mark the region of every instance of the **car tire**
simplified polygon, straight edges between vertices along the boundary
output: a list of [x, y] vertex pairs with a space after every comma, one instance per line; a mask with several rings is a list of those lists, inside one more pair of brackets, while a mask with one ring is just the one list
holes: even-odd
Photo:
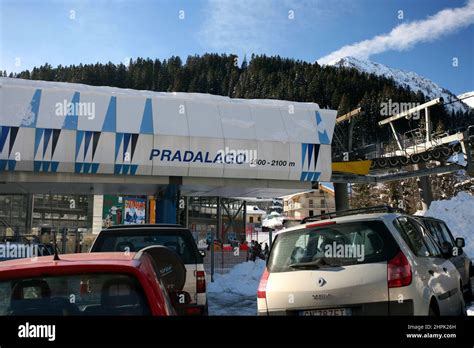
[[438, 306], [435, 300], [432, 300], [429, 307], [429, 311], [428, 315], [431, 316], [440, 316], [440, 315], [439, 311]]
[[469, 281], [467, 285], [467, 291], [464, 292], [464, 297], [466, 304], [471, 302], [472, 300], [473, 295], [472, 290], [472, 285], [471, 278], [469, 278]]

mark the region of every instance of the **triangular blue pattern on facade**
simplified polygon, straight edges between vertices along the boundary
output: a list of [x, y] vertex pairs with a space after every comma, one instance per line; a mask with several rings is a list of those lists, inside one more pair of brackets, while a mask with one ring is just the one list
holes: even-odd
[[320, 148], [320, 144], [314, 144], [314, 168], [316, 171], [318, 160]]
[[89, 173], [89, 171], [91, 167], [91, 163], [84, 163], [83, 172], [85, 173]]
[[308, 144], [308, 170], [310, 170], [312, 158], [313, 156], [313, 152], [314, 144]]
[[91, 140], [92, 136], [92, 132], [90, 131], [86, 131], [85, 134], [85, 138], [84, 155], [84, 160], [86, 157], [87, 153]]
[[133, 161], [133, 157], [135, 152], [136, 146], [138, 140], [139, 134], [131, 134], [131, 153], [132, 153], [131, 157], [130, 162]]
[[302, 157], [301, 168], [303, 169], [304, 164], [306, 155], [307, 148], [307, 144], [305, 143], [300, 144], [302, 145]]
[[10, 171], [14, 171], [16, 166], [17, 161], [15, 160], [9, 160], [9, 169]]
[[130, 166], [131, 165], [123, 165], [122, 174], [128, 174], [128, 173]]
[[4, 171], [6, 170], [7, 160], [0, 160], [0, 171]]
[[44, 129], [40, 128], [36, 128], [35, 131], [35, 141], [34, 156], [36, 157], [38, 149], [43, 133]]
[[75, 153], [75, 157], [76, 161], [78, 160], [78, 156], [82, 142], [83, 137], [84, 135], [84, 131], [78, 131], [80, 130], [76, 131], [76, 142]]
[[53, 129], [52, 141], [52, 145], [51, 158], [53, 158], [55, 151], [59, 138], [61, 131], [60, 129]]
[[56, 173], [58, 168], [59, 162], [55, 161], [51, 162], [51, 171], [55, 173]]
[[116, 133], [115, 138], [115, 160], [117, 160], [118, 155], [120, 147], [123, 137], [123, 133]]
[[80, 101], [80, 94], [79, 92], [75, 92], [72, 98], [71, 102], [74, 106], [72, 115], [68, 113], [65, 118], [64, 121], [62, 129], [76, 130], [78, 125], [78, 116], [76, 113], [76, 107], [75, 107]]
[[152, 101], [151, 98], [147, 98], [145, 103], [143, 115], [139, 134], [154, 134], [153, 125]]
[[34, 161], [34, 172], [39, 172], [41, 169], [42, 161]]
[[[330, 144], [329, 138], [326, 130], [325, 129], [321, 132], [318, 127], [319, 143], [322, 144]], [[322, 122], [322, 118], [319, 112], [317, 111], [315, 112], [316, 116], [316, 122], [318, 126], [319, 126]]]
[[95, 174], [97, 173], [99, 168], [99, 164], [97, 163], [92, 163], [92, 173]]
[[0, 152], [2, 152], [8, 136], [10, 127], [4, 126], [1, 127], [0, 140]]
[[321, 144], [330, 144], [329, 138], [325, 129], [323, 133], [319, 132], [319, 139]]
[[49, 170], [50, 162], [48, 161], [43, 161], [43, 172], [48, 172]]
[[43, 149], [43, 158], [45, 157], [46, 151], [51, 137], [52, 131], [52, 129], [45, 129], [44, 132]]
[[41, 89], [36, 89], [36, 90], [34, 94], [30, 103], [30, 111], [31, 111], [30, 115], [31, 119], [25, 119], [27, 118], [22, 119], [20, 126], [25, 127], [31, 128], [35, 128], [37, 123], [39, 109], [41, 97], [41, 93], [42, 93]]
[[94, 159], [96, 151], [99, 141], [101, 133], [102, 132], [93, 132], [92, 141], [93, 148], [92, 149], [92, 160]]
[[115, 164], [114, 167], [114, 174], [120, 174], [122, 167], [121, 165], [117, 164]]
[[75, 163], [75, 173], [81, 173], [83, 165], [83, 163]]
[[137, 171], [138, 167], [138, 165], [131, 165], [131, 175], [135, 175]]
[[18, 133], [19, 127], [11, 127], [10, 129], [10, 133], [9, 146], [8, 157], [10, 157], [15, 141]]
[[317, 126], [318, 125], [322, 122], [322, 119], [319, 112], [317, 111], [315, 113]]
[[105, 116], [104, 121], [102, 128], [102, 131], [109, 132], [116, 132], [116, 96], [111, 96], [107, 111]]
[[[130, 144], [131, 134], [129, 133], [125, 133], [124, 136], [124, 140], [123, 155], [123, 159], [122, 159], [124, 162], [128, 151], [129, 142]], [[129, 155], [129, 161], [130, 159], [130, 153]]]

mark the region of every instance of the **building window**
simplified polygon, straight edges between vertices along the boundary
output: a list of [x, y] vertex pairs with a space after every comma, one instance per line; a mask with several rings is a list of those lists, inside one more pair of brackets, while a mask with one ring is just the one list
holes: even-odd
[[249, 222], [252, 223], [254, 222], [254, 217], [250, 216], [249, 218]]
[[313, 199], [309, 199], [309, 207], [313, 207]]
[[325, 200], [323, 197], [321, 200], [321, 205], [325, 205]]
[[314, 216], [314, 211], [313, 210], [309, 210], [309, 215], [310, 217]]
[[258, 222], [261, 222], [261, 217], [258, 217], [257, 221], [258, 219]]
[[327, 212], [325, 210], [321, 210], [321, 215], [325, 214]]

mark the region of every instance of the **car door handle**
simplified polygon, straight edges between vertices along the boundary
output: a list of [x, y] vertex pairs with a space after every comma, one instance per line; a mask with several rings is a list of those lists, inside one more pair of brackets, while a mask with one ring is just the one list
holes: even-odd
[[435, 272], [433, 270], [429, 270], [428, 273], [433, 276]]

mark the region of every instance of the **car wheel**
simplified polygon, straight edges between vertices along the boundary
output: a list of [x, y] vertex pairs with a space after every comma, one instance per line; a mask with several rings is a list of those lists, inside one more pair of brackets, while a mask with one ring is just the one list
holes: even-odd
[[466, 303], [470, 303], [472, 300], [472, 295], [473, 297], [472, 290], [472, 283], [470, 277], [468, 282], [467, 287], [468, 288], [466, 292], [464, 292], [464, 298]]
[[429, 316], [438, 316], [440, 315], [438, 306], [435, 300], [432, 300], [430, 304], [429, 311]]

